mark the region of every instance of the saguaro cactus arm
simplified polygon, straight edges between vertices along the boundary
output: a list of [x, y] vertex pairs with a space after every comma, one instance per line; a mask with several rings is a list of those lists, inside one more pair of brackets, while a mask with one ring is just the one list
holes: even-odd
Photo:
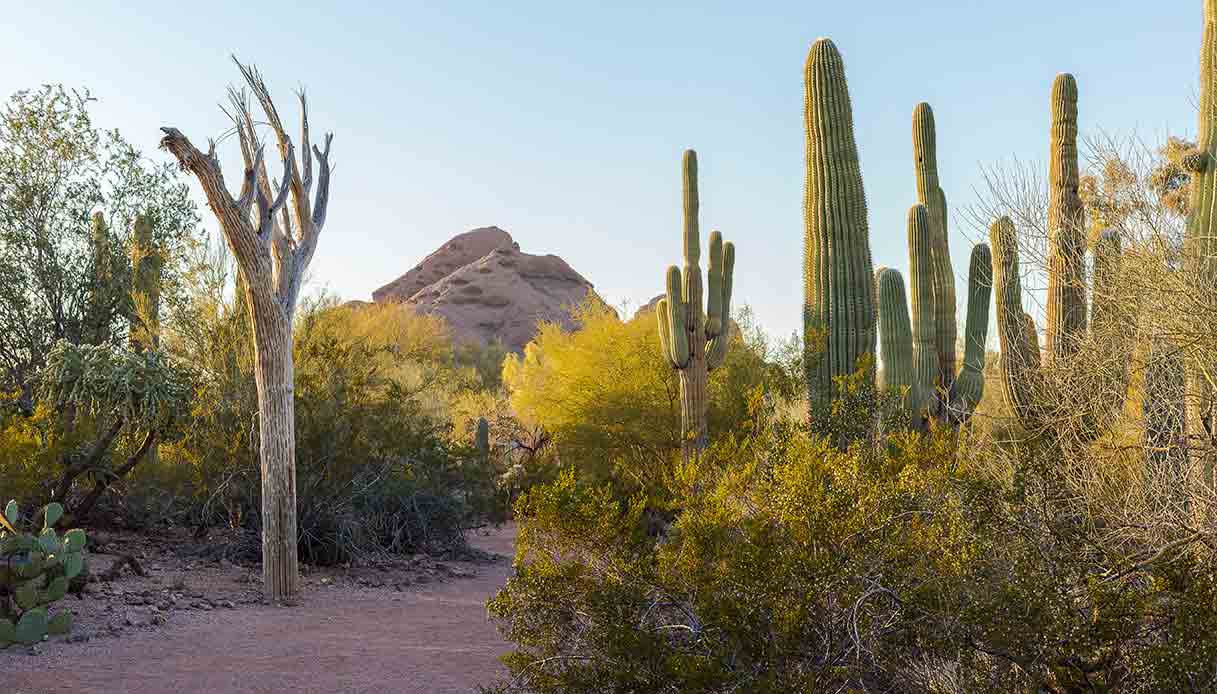
[[879, 313], [880, 354], [883, 366], [881, 388], [906, 393], [906, 404], [909, 409], [915, 408], [914, 395], [916, 380], [914, 365], [914, 340], [903, 278], [899, 272], [891, 268], [881, 267], [876, 271], [876, 279]]
[[920, 203], [910, 208], [907, 221], [910, 262], [910, 281], [912, 316], [913, 350], [913, 378], [911, 404], [916, 415], [924, 415], [926, 410], [935, 410], [935, 396], [939, 383], [940, 362], [936, 342], [938, 335], [936, 328], [937, 314], [934, 277], [936, 273], [934, 251], [936, 233], [928, 208]]
[[965, 328], [965, 343], [964, 360], [950, 393], [951, 417], [958, 421], [967, 420], [983, 397], [985, 381], [984, 377], [989, 309], [992, 286], [992, 255], [988, 244], [980, 243], [973, 247], [969, 264], [967, 317]]
[[932, 287], [932, 300], [934, 323], [934, 342], [938, 363], [936, 388], [946, 392], [950, 389], [956, 370], [956, 296], [954, 270], [951, 263], [948, 239], [949, 218], [946, 197], [940, 183], [936, 154], [936, 127], [933, 111], [929, 104], [922, 102], [915, 107], [913, 117], [913, 140], [918, 203], [926, 207], [930, 225], [931, 263], [925, 268]]
[[1034, 381], [1038, 378], [1039, 362], [1038, 342], [1034, 330], [1034, 324], [1028, 325], [1029, 317], [1023, 310], [1016, 229], [1008, 217], [1002, 217], [991, 226], [990, 235], [993, 264], [993, 281], [998, 335], [1001, 351], [1001, 380], [1006, 400], [1017, 416], [1026, 423], [1032, 422], [1037, 412], [1034, 401]]

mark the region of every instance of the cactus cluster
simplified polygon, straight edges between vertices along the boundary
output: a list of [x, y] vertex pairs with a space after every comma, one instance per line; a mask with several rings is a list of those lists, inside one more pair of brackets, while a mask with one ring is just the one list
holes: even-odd
[[947, 240], [947, 202], [938, 178], [934, 116], [929, 104], [918, 104], [913, 114], [913, 142], [918, 203], [908, 213], [910, 283], [907, 295], [900, 272], [884, 267], [872, 278], [865, 195], [853, 132], [852, 111], [841, 56], [830, 40], [820, 39], [811, 46], [805, 71], [807, 158], [805, 197], [804, 304], [805, 363], [811, 421], [816, 423], [835, 398], [835, 381], [853, 372], [867, 353], [874, 354], [878, 326], [883, 367], [883, 388], [906, 392], [906, 403], [915, 421], [923, 427], [932, 417], [958, 424], [968, 418], [983, 394], [983, 374], [990, 288], [988, 247], [981, 243], [973, 250], [970, 270], [964, 364], [956, 370], [956, 285]]
[[679, 371], [682, 411], [682, 452], [686, 460], [707, 446], [707, 389], [708, 374], [723, 364], [731, 339], [731, 302], [735, 251], [732, 243], [723, 241], [719, 231], [711, 232], [709, 239], [709, 261], [704, 288], [700, 264], [700, 242], [697, 155], [693, 150], [686, 150], [682, 162], [683, 186], [683, 233], [684, 267], [671, 266], [666, 270], [666, 294], [658, 303], [656, 310], [661, 349], [671, 367]]
[[[1041, 351], [1034, 319], [1023, 309], [1017, 231], [1009, 218], [1001, 217], [991, 228], [998, 333], [1001, 346], [1001, 380], [1007, 403], [1025, 428], [1040, 429], [1064, 418], [1082, 418], [1083, 426], [1073, 429], [1088, 439], [1103, 428], [1099, 425], [1122, 408], [1129, 379], [1128, 359], [1110, 359], [1110, 353], [1127, 354], [1120, 341], [1128, 338], [1121, 330], [1116, 284], [1120, 269], [1121, 247], [1118, 235], [1106, 230], [1097, 237], [1093, 250], [1092, 295], [1088, 310], [1085, 270], [1085, 210], [1077, 191], [1080, 179], [1077, 151], [1078, 90], [1075, 78], [1067, 73], [1057, 76], [1052, 88], [1049, 192], [1048, 293], [1044, 355]], [[1074, 369], [1048, 367], [1065, 367], [1087, 344], [1092, 350], [1102, 346], [1106, 354], [1094, 364]], [[1048, 382], [1064, 375], [1070, 382]]]
[[71, 581], [83, 571], [86, 538], [83, 529], [69, 530], [60, 537], [53, 527], [63, 516], [63, 507], [57, 503], [50, 504], [43, 509], [43, 526], [39, 534], [24, 533], [18, 529], [22, 525], [17, 502], [9, 501], [0, 518], [0, 649], [16, 644], [30, 645], [38, 643], [50, 634], [65, 634], [71, 630], [72, 614], [66, 609], [50, 614], [50, 606], [64, 597]]

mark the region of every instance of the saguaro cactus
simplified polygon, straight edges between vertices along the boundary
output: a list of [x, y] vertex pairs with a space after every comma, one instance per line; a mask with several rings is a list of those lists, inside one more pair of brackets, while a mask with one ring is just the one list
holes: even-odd
[[804, 309], [805, 366], [811, 422], [818, 422], [826, 413], [835, 394], [835, 378], [851, 374], [864, 356], [875, 353], [877, 339], [873, 268], [869, 240], [866, 201], [853, 127], [852, 108], [841, 55], [830, 39], [820, 38], [810, 48], [805, 67], [806, 180], [804, 202], [805, 224], [804, 251]]
[[487, 420], [483, 417], [479, 417], [476, 425], [475, 442], [475, 447], [479, 454], [484, 460], [488, 459], [490, 451], [489, 424]]
[[104, 344], [109, 342], [111, 337], [110, 328], [111, 311], [113, 304], [113, 277], [110, 255], [110, 233], [103, 214], [99, 212], [94, 212], [91, 219], [90, 249], [92, 253], [93, 272], [92, 283], [88, 299], [88, 310], [86, 315], [83, 338], [90, 344]]
[[1085, 211], [1079, 194], [1078, 133], [1078, 87], [1073, 75], [1064, 72], [1056, 78], [1052, 86], [1048, 226], [1048, 264], [1049, 270], [1045, 336], [1048, 360], [1064, 358], [1077, 351], [1087, 327], [1087, 305], [1084, 272], [1085, 236]]
[[[997, 320], [1002, 352], [1001, 368], [1004, 394], [1014, 413], [1027, 428], [1040, 428], [1056, 420], [1079, 419], [1082, 425], [1070, 429], [1084, 440], [1100, 433], [1103, 423], [1122, 408], [1129, 379], [1128, 359], [1130, 336], [1121, 323], [1125, 310], [1116, 292], [1121, 258], [1120, 237], [1110, 232], [1101, 233], [1095, 244], [1092, 300], [1088, 327], [1084, 235], [1085, 209], [1078, 195], [1077, 118], [1077, 84], [1070, 74], [1058, 75], [1052, 89], [1048, 271], [1049, 279], [1045, 357], [1041, 359], [1035, 323], [1022, 309], [1017, 233], [1009, 219], [1003, 217], [992, 227], [993, 273], [998, 292]], [[1072, 362], [1085, 345], [1090, 362]], [[1052, 384], [1052, 394], [1043, 390]]]
[[[735, 251], [732, 242], [724, 243], [718, 230], [710, 233], [709, 262], [706, 286], [704, 293], [700, 264], [699, 207], [696, 152], [688, 149], [683, 156], [684, 262], [683, 269], [673, 265], [666, 272], [666, 296], [659, 302], [656, 310], [661, 347], [671, 366], [679, 371], [682, 411], [682, 453], [686, 460], [698, 454], [707, 445], [707, 389], [708, 373], [722, 365], [730, 342], [730, 309]], [[707, 305], [703, 311], [703, 292]]]
[[[1217, 224], [1212, 207], [1217, 197], [1217, 0], [1205, 0], [1200, 68], [1199, 131], [1197, 149], [1184, 158], [1184, 164], [1192, 173], [1188, 218], [1184, 244], [1188, 275], [1196, 285], [1196, 293], [1208, 302], [1208, 312], [1200, 320], [1207, 321], [1217, 309]], [[1217, 396], [1210, 382], [1217, 373], [1217, 366], [1202, 355], [1190, 355], [1187, 360], [1186, 389], [1187, 426], [1190, 436], [1208, 443], [1198, 451], [1199, 459], [1208, 469], [1205, 473], [1209, 484], [1217, 486], [1217, 477], [1214, 473], [1214, 441], [1217, 436]], [[1196, 325], [1197, 334], [1205, 332], [1210, 326]]]
[[955, 318], [956, 312], [955, 278], [950, 258], [948, 239], [948, 211], [946, 197], [940, 185], [936, 154], [936, 128], [933, 111], [929, 104], [922, 102], [915, 107], [913, 117], [913, 137], [917, 194], [918, 202], [927, 208], [930, 226], [931, 255], [926, 269], [933, 294], [926, 299], [932, 302], [932, 314], [935, 325], [933, 340], [939, 364], [936, 388], [949, 392], [955, 377], [957, 327]]
[[[878, 274], [881, 345], [885, 377], [882, 388], [909, 387], [907, 402], [915, 425], [923, 428], [933, 416], [948, 417], [952, 423], [961, 423], [968, 418], [983, 394], [983, 367], [991, 283], [988, 278], [989, 248], [981, 243], [973, 251], [969, 279], [969, 304], [966, 359], [960, 371], [946, 380], [952, 390], [942, 390], [936, 339], [941, 334], [936, 325], [935, 277], [942, 269], [934, 264], [934, 231], [931, 213], [925, 205], [917, 204], [910, 209], [908, 219], [912, 321], [905, 307], [903, 285], [898, 292], [892, 283], [900, 281], [899, 273], [885, 269]], [[905, 347], [902, 330], [911, 323], [911, 334]], [[898, 370], [896, 379], [885, 376], [894, 365]], [[948, 318], [954, 323], [953, 309]]]
[[131, 252], [132, 271], [134, 276], [131, 294], [132, 306], [132, 324], [130, 330], [130, 342], [133, 349], [140, 351], [155, 349], [159, 344], [160, 331], [159, 308], [163, 260], [153, 241], [153, 227], [147, 216], [139, 215], [135, 221]]

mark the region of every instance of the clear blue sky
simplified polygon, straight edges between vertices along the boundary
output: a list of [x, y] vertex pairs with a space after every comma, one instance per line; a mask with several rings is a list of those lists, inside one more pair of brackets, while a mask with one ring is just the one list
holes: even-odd
[[[313, 281], [348, 298], [365, 298], [454, 234], [491, 223], [509, 230], [529, 253], [559, 253], [612, 303], [645, 301], [662, 290], [662, 270], [680, 254], [680, 152], [692, 146], [700, 155], [703, 229], [719, 228], [738, 244], [736, 303], [750, 303], [769, 332], [785, 335], [800, 325], [803, 163], [802, 66], [811, 40], [832, 36], [846, 58], [868, 199], [875, 264], [907, 269], [904, 217], [915, 196], [910, 137], [912, 106], [924, 99], [936, 108], [942, 184], [955, 211], [972, 202], [980, 165], [1011, 157], [1043, 162], [1047, 148], [1049, 87], [1057, 72], [1072, 71], [1080, 81], [1082, 130], [1137, 131], [1148, 138], [1194, 133], [1201, 0], [1023, 0], [1019, 2], [861, 0], [857, 2], [704, 2], [683, 4], [559, 2], [341, 2], [319, 10], [297, 9], [297, 2], [220, 0], [192, 3], [102, 0], [90, 4], [48, 0], [8, 4], [0, 31], [0, 95], [51, 81], [90, 88], [99, 99], [94, 116], [103, 127], [115, 127], [157, 159], [158, 126], [174, 125], [200, 144], [228, 127], [217, 106], [236, 74], [228, 54], [258, 63], [282, 105], [300, 83], [310, 90], [314, 130], [333, 129], [336, 168], [330, 215], [313, 268]], [[957, 273], [963, 276], [974, 231], [958, 219], [951, 240]], [[239, 162], [231, 140], [225, 158], [229, 182], [239, 181]]]

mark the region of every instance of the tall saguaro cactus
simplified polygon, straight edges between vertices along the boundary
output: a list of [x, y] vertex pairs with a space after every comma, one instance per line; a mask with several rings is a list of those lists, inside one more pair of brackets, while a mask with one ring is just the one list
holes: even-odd
[[[1022, 309], [1017, 233], [1010, 219], [1002, 217], [992, 228], [994, 282], [997, 289], [997, 321], [1002, 352], [1001, 375], [1006, 401], [1025, 427], [1036, 430], [1071, 418], [1081, 425], [1066, 429], [1085, 441], [1100, 433], [1106, 420], [1122, 409], [1130, 376], [1131, 334], [1123, 319], [1132, 313], [1117, 289], [1122, 255], [1119, 236], [1109, 231], [1101, 233], [1095, 241], [1090, 307], [1085, 276], [1085, 209], [1078, 194], [1079, 170], [1077, 151], [1077, 83], [1071, 74], [1061, 74], [1053, 81], [1050, 165], [1047, 325], [1044, 354], [1041, 358], [1035, 323]], [[1086, 360], [1079, 361], [1084, 349]]]
[[700, 264], [699, 207], [696, 152], [687, 149], [682, 160], [683, 186], [683, 231], [684, 267], [670, 266], [666, 274], [666, 295], [657, 303], [657, 318], [661, 347], [671, 366], [679, 371], [682, 412], [682, 454], [686, 460], [698, 454], [708, 443], [707, 419], [708, 411], [707, 387], [708, 374], [723, 364], [730, 341], [730, 311], [735, 251], [732, 242], [724, 243], [718, 231], [711, 232], [709, 240], [709, 263], [704, 293]]
[[805, 67], [806, 180], [804, 195], [805, 234], [804, 239], [804, 320], [805, 363], [810, 419], [814, 423], [825, 415], [835, 395], [834, 379], [852, 373], [865, 355], [874, 355], [877, 341], [874, 280], [865, 195], [854, 132], [852, 110], [842, 57], [832, 41], [822, 37], [810, 47]]
[[133, 282], [131, 294], [132, 312], [132, 325], [130, 331], [130, 342], [133, 349], [143, 351], [154, 349], [159, 345], [160, 333], [160, 322], [159, 309], [163, 260], [153, 241], [153, 227], [146, 215], [139, 215], [135, 220], [131, 251]]
[[931, 283], [932, 296], [926, 298], [932, 302], [935, 329], [933, 338], [936, 354], [939, 362], [937, 388], [949, 393], [955, 376], [957, 327], [955, 318], [956, 310], [955, 278], [950, 258], [948, 238], [949, 216], [946, 198], [940, 184], [936, 155], [936, 128], [933, 111], [929, 104], [922, 102], [915, 107], [913, 117], [913, 139], [918, 203], [926, 207], [930, 226], [930, 250], [929, 266], [925, 268]]
[[1087, 303], [1084, 273], [1085, 235], [1085, 210], [1079, 194], [1078, 133], [1078, 87], [1073, 75], [1064, 72], [1056, 78], [1052, 86], [1048, 226], [1048, 265], [1049, 271], [1045, 339], [1048, 359], [1063, 359], [1076, 352], [1087, 330]]
[[[1217, 199], [1217, 0], [1204, 0], [1204, 23], [1200, 61], [1199, 130], [1197, 148], [1183, 160], [1192, 175], [1189, 208], [1184, 244], [1188, 275], [1196, 285], [1196, 294], [1208, 302], [1208, 317], [1217, 311], [1217, 218], [1212, 207]], [[1214, 461], [1214, 444], [1217, 440], [1217, 394], [1211, 384], [1217, 376], [1217, 366], [1204, 355], [1190, 355], [1186, 370], [1186, 418], [1189, 436], [1205, 443], [1198, 452], [1207, 469], [1204, 474], [1209, 484], [1217, 486]], [[1211, 326], [1196, 326], [1199, 335]]]

